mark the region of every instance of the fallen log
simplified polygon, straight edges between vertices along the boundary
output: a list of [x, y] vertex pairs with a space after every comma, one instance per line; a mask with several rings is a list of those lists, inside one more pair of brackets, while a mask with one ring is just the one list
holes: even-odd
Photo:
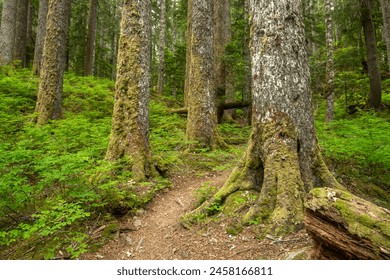
[[[244, 108], [249, 106], [250, 104], [250, 102], [237, 101], [238, 102], [232, 102], [220, 103], [217, 108], [218, 111], [222, 110], [235, 109]], [[188, 112], [188, 108], [178, 108], [180, 109], [176, 109], [172, 110], [173, 113], [182, 114], [187, 114]]]
[[314, 241], [314, 246], [313, 259], [319, 259], [390, 259], [390, 211], [353, 195], [345, 191], [326, 188], [317, 188], [312, 190], [306, 203], [305, 222], [306, 229]]

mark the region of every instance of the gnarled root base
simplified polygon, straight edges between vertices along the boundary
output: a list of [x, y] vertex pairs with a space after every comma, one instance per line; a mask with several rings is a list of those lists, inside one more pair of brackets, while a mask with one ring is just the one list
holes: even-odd
[[258, 195], [254, 202], [239, 208], [248, 210], [241, 217], [241, 224], [259, 223], [266, 226], [262, 230], [262, 234], [284, 235], [288, 233], [302, 228], [304, 215], [304, 186], [301, 175], [298, 157], [297, 136], [291, 121], [286, 114], [272, 112], [262, 119], [262, 125], [255, 127], [250, 140], [248, 148], [243, 158], [234, 170], [225, 184], [213, 197], [191, 212], [184, 215], [181, 220], [182, 226], [189, 228], [195, 222], [214, 214], [222, 208], [227, 208], [228, 198], [239, 192], [250, 192]]

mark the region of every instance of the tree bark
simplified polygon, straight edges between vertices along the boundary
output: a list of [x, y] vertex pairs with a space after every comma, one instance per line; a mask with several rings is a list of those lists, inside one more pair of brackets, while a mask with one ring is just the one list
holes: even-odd
[[333, 1], [331, 0], [325, 0], [325, 14], [326, 36], [326, 43], [327, 57], [326, 70], [327, 68], [326, 75], [327, 75], [326, 82], [326, 100], [327, 98], [326, 120], [325, 118], [326, 123], [333, 121], [334, 117], [334, 71], [333, 48], [333, 21], [332, 17], [334, 8]]
[[66, 51], [71, 5], [71, 0], [49, 0], [47, 19], [46, 34], [43, 52], [43, 57], [41, 69], [37, 101], [35, 109], [36, 117], [36, 122], [39, 124], [44, 124], [53, 119], [59, 119], [62, 115], [62, 99], [63, 77], [66, 64]]
[[41, 64], [44, 44], [46, 32], [46, 24], [48, 9], [48, 0], [40, 0], [39, 3], [38, 22], [36, 38], [35, 45], [34, 57], [33, 66], [33, 73], [37, 75], [41, 74], [40, 73]]
[[143, 181], [154, 176], [156, 172], [152, 162], [149, 146], [149, 111], [148, 107], [149, 99], [150, 71], [151, 46], [150, 1], [140, 0], [131, 0], [123, 3], [121, 23], [121, 32], [119, 42], [117, 69], [117, 76], [115, 94], [115, 102], [112, 123], [112, 127], [109, 145], [106, 155], [106, 160], [118, 160], [119, 158], [128, 157], [135, 181]]
[[[217, 1], [214, 1], [214, 45], [215, 77], [215, 86], [218, 98], [222, 98], [228, 100], [226, 101], [232, 102], [235, 100], [233, 84], [232, 77], [232, 71], [230, 66], [223, 62], [223, 58], [225, 51], [226, 46], [230, 43], [231, 39], [231, 27], [230, 4], [230, 0], [221, 0]], [[233, 110], [229, 110], [224, 112], [225, 116], [228, 118], [232, 118], [233, 114]]]
[[381, 76], [379, 65], [377, 57], [377, 48], [376, 46], [377, 42], [375, 33], [375, 29], [372, 16], [372, 6], [371, 0], [362, 0], [361, 5], [361, 19], [363, 27], [364, 34], [366, 47], [368, 74], [370, 82], [370, 93], [367, 106], [376, 110], [379, 110], [381, 106], [381, 97], [382, 93]]
[[159, 58], [158, 79], [158, 84], [157, 91], [160, 95], [164, 93], [164, 75], [165, 53], [165, 44], [166, 22], [166, 1], [164, 0], [160, 0], [160, 20], [159, 47], [158, 54]]
[[310, 234], [314, 241], [313, 259], [369, 259], [373, 260], [380, 259], [390, 259], [390, 211], [373, 204], [344, 191], [326, 188], [314, 189], [310, 192], [309, 198], [306, 204], [305, 222], [306, 230]]
[[382, 35], [386, 44], [387, 48], [388, 69], [389, 73], [390, 71], [390, 1], [386, 0], [381, 0], [381, 4], [383, 20], [383, 31]]
[[26, 67], [27, 40], [27, 25], [29, 0], [18, 0], [17, 10], [16, 25], [15, 37], [14, 44], [14, 60], [19, 60], [22, 67]]
[[189, 226], [200, 217], [208, 216], [224, 205], [228, 198], [236, 193], [249, 192], [255, 193], [257, 197], [253, 203], [240, 207], [240, 223], [246, 224], [257, 223], [261, 224], [261, 236], [267, 234], [284, 235], [303, 227], [305, 193], [315, 186], [328, 186], [342, 188], [332, 175], [322, 160], [315, 132], [310, 89], [310, 77], [303, 20], [301, 14], [301, 1], [275, 0], [250, 0], [251, 41], [253, 108], [253, 123], [252, 134], [245, 154], [224, 185], [213, 197], [198, 208], [182, 217], [182, 226]]
[[5, 0], [3, 3], [3, 8], [2, 13], [0, 33], [0, 64], [4, 65], [5, 64], [11, 64], [13, 60], [13, 51], [15, 36], [16, 24], [17, 0]]
[[188, 116], [186, 136], [188, 141], [195, 144], [189, 146], [195, 146], [208, 148], [212, 148], [218, 145], [216, 102], [216, 97], [214, 84], [214, 57], [213, 34], [213, 1], [192, 0], [192, 7], [188, 8], [192, 10], [191, 28], [190, 63], [188, 86]]
[[89, 7], [88, 23], [87, 38], [85, 53], [84, 68], [84, 75], [87, 76], [93, 75], [94, 68], [95, 46], [96, 35], [97, 21], [97, 16], [98, 0], [90, 0]]
[[192, 14], [193, 0], [188, 0], [187, 5], [187, 20], [186, 41], [186, 65], [185, 72], [184, 93], [184, 106], [188, 106], [189, 84], [189, 82], [191, 74], [191, 57], [192, 35], [192, 26], [193, 18]]

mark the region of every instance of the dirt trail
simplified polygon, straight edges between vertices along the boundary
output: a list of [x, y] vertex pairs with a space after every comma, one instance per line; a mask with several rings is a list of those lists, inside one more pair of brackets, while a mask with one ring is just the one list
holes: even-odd
[[214, 186], [221, 186], [226, 180], [230, 172], [221, 172], [219, 173], [209, 174], [202, 178], [192, 178], [176, 176], [172, 179], [174, 186], [170, 189], [160, 192], [150, 204], [135, 217], [124, 217], [120, 222], [121, 230], [117, 237], [101, 248], [97, 253], [84, 255], [81, 259], [100, 259], [119, 260], [123, 259], [156, 260], [191, 259], [197, 260], [216, 259], [222, 260], [227, 259], [283, 259], [292, 257], [302, 249], [310, 245], [310, 241], [304, 231], [283, 241], [267, 239], [261, 242], [255, 238], [254, 234], [248, 229], [238, 236], [231, 236], [226, 233], [226, 224], [213, 224], [188, 230], [184, 229], [179, 222], [180, 215], [193, 208], [194, 202], [194, 192], [202, 183], [207, 182]]

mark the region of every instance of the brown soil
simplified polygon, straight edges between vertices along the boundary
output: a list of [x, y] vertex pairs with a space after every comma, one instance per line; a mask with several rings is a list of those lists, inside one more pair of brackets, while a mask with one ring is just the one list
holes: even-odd
[[271, 236], [261, 241], [256, 238], [256, 234], [250, 228], [246, 228], [240, 235], [236, 236], [229, 235], [226, 231], [227, 225], [223, 222], [211, 222], [206, 225], [196, 226], [190, 230], [184, 229], [179, 222], [180, 216], [194, 207], [195, 203], [194, 191], [205, 181], [214, 186], [222, 186], [230, 172], [226, 172], [210, 173], [201, 178], [176, 176], [172, 177], [173, 188], [160, 192], [151, 203], [134, 217], [126, 216], [120, 220], [120, 230], [114, 239], [101, 248], [95, 253], [88, 253], [82, 256], [82, 259], [97, 259], [120, 260], [124, 259], [143, 260], [169, 260], [184, 259], [203, 260], [207, 259], [214, 260], [237, 259], [245, 260], [258, 259], [288, 259], [295, 258], [301, 253], [311, 247], [311, 242], [305, 230], [281, 239], [274, 240]]

